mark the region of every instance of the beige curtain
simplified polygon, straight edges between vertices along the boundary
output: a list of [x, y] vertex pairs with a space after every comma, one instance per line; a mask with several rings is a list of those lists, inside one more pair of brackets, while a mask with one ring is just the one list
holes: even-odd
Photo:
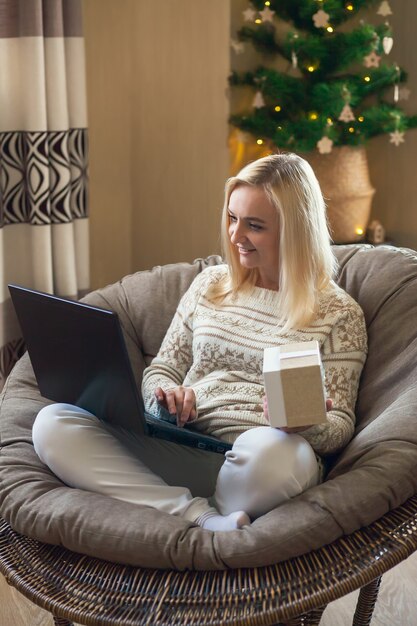
[[84, 51], [81, 15], [81, 0], [0, 0], [0, 386], [24, 347], [7, 288], [8, 283], [13, 282], [43, 291], [76, 298], [89, 288], [87, 172], [87, 126]]

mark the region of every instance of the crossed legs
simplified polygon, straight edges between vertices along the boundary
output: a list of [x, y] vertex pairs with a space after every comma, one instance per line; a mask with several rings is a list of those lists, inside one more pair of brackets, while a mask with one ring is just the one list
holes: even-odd
[[313, 450], [303, 438], [297, 435], [289, 435], [269, 427], [251, 429], [238, 437], [232, 449], [224, 456], [149, 437], [136, 437], [130, 433], [111, 431], [91, 413], [69, 404], [53, 404], [41, 409], [33, 426], [34, 447], [41, 460], [67, 485], [98, 493], [136, 504], [149, 506], [173, 515], [178, 515], [211, 530], [230, 530], [250, 523], [249, 517], [255, 518], [320, 481], [318, 467]]

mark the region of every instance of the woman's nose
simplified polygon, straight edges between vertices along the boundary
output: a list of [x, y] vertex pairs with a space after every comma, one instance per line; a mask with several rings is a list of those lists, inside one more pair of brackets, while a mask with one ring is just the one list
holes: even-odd
[[234, 224], [230, 227], [229, 235], [230, 233], [230, 239], [233, 244], [237, 243], [245, 238], [245, 236], [242, 228], [241, 225], [235, 224]]

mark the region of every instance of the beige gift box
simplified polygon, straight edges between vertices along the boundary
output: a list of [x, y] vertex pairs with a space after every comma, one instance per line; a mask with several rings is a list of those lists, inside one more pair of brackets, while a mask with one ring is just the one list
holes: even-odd
[[283, 346], [268, 348], [264, 350], [263, 374], [268, 405], [268, 410], [271, 427], [299, 427], [322, 423], [326, 421], [326, 402], [319, 345], [317, 341], [288, 344]]

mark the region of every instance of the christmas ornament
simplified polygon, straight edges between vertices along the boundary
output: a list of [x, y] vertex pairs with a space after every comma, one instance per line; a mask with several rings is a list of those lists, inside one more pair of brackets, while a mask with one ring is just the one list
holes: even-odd
[[250, 139], [250, 135], [246, 132], [242, 131], [238, 130], [240, 131], [237, 131], [236, 136], [237, 140], [241, 143], [249, 143]]
[[244, 52], [244, 46], [243, 42], [240, 42], [232, 39], [231, 42], [231, 46], [236, 54], [240, 54]]
[[255, 20], [256, 12], [252, 7], [248, 7], [245, 11], [243, 11], [244, 20], [247, 21], [253, 21]]
[[258, 85], [260, 85], [266, 81], [266, 75], [260, 77], [256, 77], [253, 79], [255, 84]]
[[[303, 153], [313, 152], [322, 160], [319, 150], [330, 150], [329, 140], [333, 140], [329, 162], [338, 152], [337, 146], [355, 147], [366, 142], [373, 137], [384, 133], [386, 144], [390, 142], [390, 133], [397, 131], [407, 133], [408, 129], [417, 128], [417, 116], [407, 113], [416, 92], [412, 92], [408, 103], [394, 101], [394, 97], [402, 97], [401, 87], [407, 83], [406, 69], [396, 75], [396, 35], [389, 23], [393, 18], [375, 14], [380, 7], [382, 12], [393, 10], [395, 19], [397, 3], [380, 0], [297, 0], [239, 0], [240, 7], [238, 11], [240, 24], [238, 34], [232, 33], [230, 37], [244, 43], [245, 51], [239, 57], [231, 50], [235, 67], [230, 79], [231, 89], [239, 93], [234, 102], [230, 117], [232, 126], [245, 130], [250, 129], [251, 142], [247, 144], [235, 141], [234, 147], [257, 147], [256, 140], [262, 140], [264, 149], [285, 149]], [[248, 54], [249, 45], [263, 56], [250, 61]], [[372, 15], [366, 13], [367, 19], [361, 21], [359, 11], [373, 5]], [[331, 119], [334, 126], [326, 126], [326, 121]], [[401, 140], [401, 136], [394, 135], [394, 141]], [[244, 17], [255, 18], [251, 21], [244, 21]], [[295, 20], [290, 19], [290, 15], [298, 15]], [[273, 13], [273, 24], [268, 20]], [[310, 117], [314, 111], [318, 118]], [[333, 26], [335, 33], [328, 33]], [[270, 11], [262, 12], [268, 6]]]
[[411, 92], [409, 88], [405, 87], [401, 87], [399, 90], [399, 100], [408, 100]]
[[253, 107], [256, 108], [261, 108], [265, 106], [265, 104], [263, 96], [261, 92], [259, 90], [255, 95], [253, 102]]
[[349, 104], [346, 102], [338, 118], [340, 121], [347, 122], [355, 120], [355, 117]]
[[385, 17], [389, 15], [392, 15], [392, 11], [390, 6], [388, 0], [383, 0], [377, 12], [378, 15], [381, 15]]
[[295, 70], [298, 66], [298, 59], [297, 55], [295, 51], [292, 51], [291, 56], [291, 60], [292, 66]]
[[389, 54], [393, 46], [394, 41], [392, 37], [385, 36], [382, 41], [382, 43], [385, 54]]
[[399, 66], [395, 64], [396, 74], [396, 81], [394, 84], [394, 102], [398, 102], [399, 100], [399, 83], [401, 76], [401, 71]]
[[390, 134], [390, 143], [392, 143], [397, 147], [402, 143], [405, 141], [404, 136], [404, 132], [399, 132], [401, 131], [397, 130], [391, 133]]
[[274, 11], [272, 11], [269, 7], [265, 7], [262, 11], [259, 12], [261, 16], [263, 21], [266, 22], [266, 21], [273, 22], [273, 19], [275, 15]]
[[370, 223], [366, 231], [366, 239], [368, 243], [375, 245], [384, 243], [385, 239], [385, 230], [383, 226], [379, 220], [374, 220], [370, 222]]
[[379, 65], [381, 58], [378, 54], [377, 56], [375, 50], [368, 55], [364, 58], [364, 63], [365, 67], [369, 68], [372, 67], [379, 67]]
[[327, 26], [330, 15], [324, 11], [325, 10], [319, 9], [312, 17], [313, 21], [316, 28], [323, 28]]
[[333, 145], [333, 141], [329, 138], [327, 136], [323, 136], [321, 140], [317, 142], [317, 148], [320, 154], [327, 154], [331, 152], [332, 150]]

